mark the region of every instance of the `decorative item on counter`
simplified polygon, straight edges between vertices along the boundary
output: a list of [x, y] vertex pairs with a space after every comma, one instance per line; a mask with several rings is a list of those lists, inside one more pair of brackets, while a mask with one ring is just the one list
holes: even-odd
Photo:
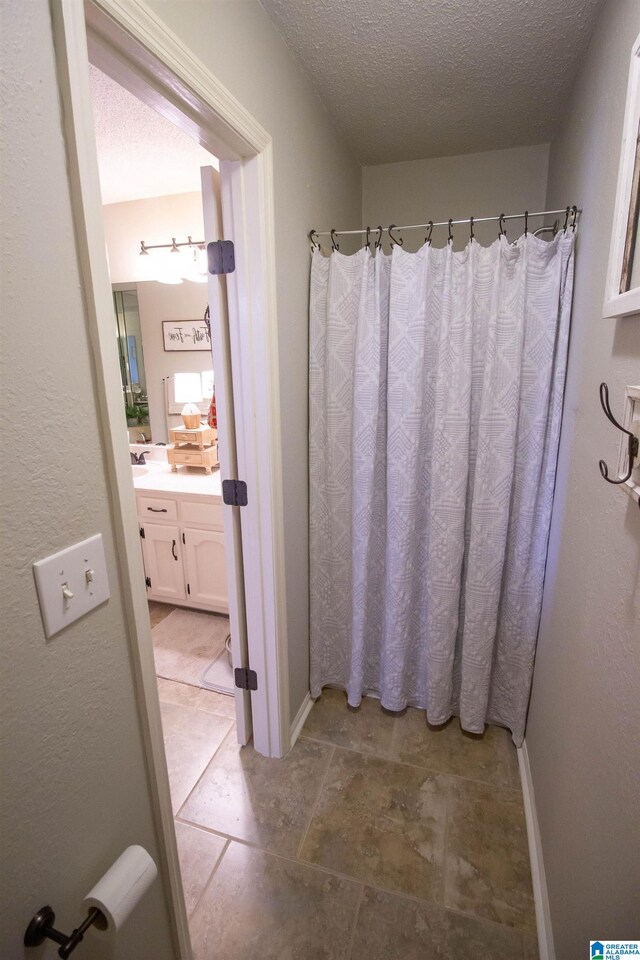
[[214, 387], [210, 403], [207, 420], [209, 426], [217, 431], [217, 414], [215, 392], [215, 387]]
[[167, 457], [172, 472], [176, 472], [179, 464], [189, 467], [202, 467], [209, 475], [218, 464], [217, 430], [205, 425], [193, 429], [171, 428], [168, 434], [173, 445], [167, 448]]
[[184, 403], [181, 415], [186, 429], [194, 429], [200, 427], [201, 412], [197, 404], [203, 401], [201, 378], [199, 373], [176, 373], [175, 378], [175, 403]]

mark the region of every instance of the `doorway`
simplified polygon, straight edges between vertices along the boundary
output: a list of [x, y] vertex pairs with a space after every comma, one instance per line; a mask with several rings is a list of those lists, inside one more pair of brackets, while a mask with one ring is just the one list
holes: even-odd
[[[218, 186], [218, 161], [182, 131], [91, 64], [90, 80], [108, 260], [113, 293], [124, 414], [126, 420], [156, 669], [162, 701], [185, 703], [190, 691], [185, 686], [241, 700], [248, 695], [235, 687], [232, 663], [246, 660], [246, 626], [238, 620], [238, 601], [230, 603], [223, 526], [217, 424], [204, 221], [202, 177]], [[238, 742], [245, 744], [252, 733], [240, 701], [237, 728]], [[169, 757], [170, 776], [178, 768], [177, 758]], [[202, 773], [201, 765], [191, 766], [191, 779]], [[233, 715], [233, 700], [221, 712]], [[165, 718], [165, 747], [168, 736], [169, 716]], [[236, 650], [232, 651], [231, 616]], [[172, 779], [172, 793], [180, 792]]]
[[[222, 505], [225, 551], [233, 544], [233, 564], [226, 563], [231, 595], [238, 597], [238, 623], [246, 622], [247, 656], [240, 668], [255, 671], [258, 687], [243, 695], [245, 719], [252, 722], [254, 748], [266, 756], [284, 756], [290, 744], [284, 581], [283, 533], [275, 320], [273, 191], [270, 137], [186, 50], [172, 38], [158, 33], [154, 20], [142, 8], [124, 11], [116, 0], [81, 5], [60, 0], [52, 4], [57, 56], [66, 123], [73, 202], [95, 358], [104, 448], [111, 473], [114, 517], [125, 578], [121, 584], [130, 623], [132, 656], [141, 699], [141, 723], [148, 745], [147, 754], [167, 860], [160, 865], [171, 891], [177, 941], [182, 956], [189, 956], [189, 938], [181, 886], [155, 676], [147, 602], [126, 433], [119, 428], [122, 422], [122, 395], [111, 286], [104, 249], [104, 231], [90, 102], [89, 61], [190, 135], [220, 159], [222, 224], [211, 217], [206, 242], [233, 238], [237, 270], [227, 278], [226, 289], [218, 278], [209, 277], [209, 303], [218, 317], [225, 315], [228, 301], [230, 323], [212, 324], [219, 430], [219, 451], [222, 478], [247, 482], [248, 506]], [[215, 186], [203, 187], [205, 201], [214, 199]], [[227, 417], [235, 426], [235, 434], [221, 427]]]

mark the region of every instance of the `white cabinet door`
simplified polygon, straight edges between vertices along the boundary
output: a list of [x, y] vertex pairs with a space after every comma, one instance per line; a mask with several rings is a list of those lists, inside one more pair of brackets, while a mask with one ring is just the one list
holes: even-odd
[[141, 542], [146, 576], [150, 580], [149, 595], [165, 601], [185, 599], [184, 571], [182, 559], [179, 526], [150, 523], [145, 523], [142, 528], [145, 532]]
[[214, 610], [227, 613], [229, 608], [226, 568], [224, 534], [220, 532], [185, 527], [183, 528], [188, 594], [191, 601], [203, 604]]

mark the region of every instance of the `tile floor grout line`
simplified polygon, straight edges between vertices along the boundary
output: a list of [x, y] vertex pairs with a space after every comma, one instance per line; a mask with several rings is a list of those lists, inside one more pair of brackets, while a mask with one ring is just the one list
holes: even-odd
[[364, 882], [361, 882], [361, 888], [359, 894], [358, 900], [356, 905], [354, 918], [350, 936], [348, 949], [346, 955], [346, 960], [351, 960], [353, 952], [358, 924], [360, 910], [364, 899], [365, 891], [365, 886]]
[[300, 842], [296, 849], [296, 858], [300, 858], [300, 854], [308, 835], [309, 831], [317, 810], [322, 793], [324, 789], [333, 760], [335, 756], [336, 746], [334, 745], [328, 760], [326, 768], [315, 800], [310, 813], [309, 819]]
[[505, 784], [483, 780], [449, 772], [441, 771], [433, 768], [411, 763], [375, 753], [365, 752], [354, 747], [350, 747], [301, 734], [299, 738], [344, 750], [371, 759], [383, 760], [431, 774], [446, 776], [487, 787], [498, 789], [514, 794], [518, 794], [518, 788], [511, 786], [511, 779]]
[[414, 902], [418, 904], [430, 904], [452, 913], [493, 928], [514, 930], [516, 932], [521, 932], [523, 936], [530, 932], [535, 932], [534, 928], [530, 931], [518, 926], [501, 923], [455, 907], [450, 907], [440, 901], [428, 898], [422, 898], [407, 892], [380, 886], [370, 881], [334, 870], [321, 864], [295, 856], [291, 856], [262, 847], [252, 841], [221, 832], [189, 820], [176, 817], [178, 822], [201, 829], [205, 832], [224, 839], [227, 843], [215, 868], [216, 873], [224, 854], [232, 842], [245, 846], [256, 851], [285, 861], [292, 864], [301, 865], [338, 879], [357, 884], [374, 891]]
[[205, 893], [208, 889], [229, 847], [231, 841], [227, 838], [222, 851], [215, 864], [197, 900], [188, 916], [188, 921], [190, 921], [203, 898]]
[[225, 715], [216, 713], [213, 711], [207, 710], [189, 703], [182, 703], [164, 699], [159, 692], [159, 702], [169, 706], [174, 706], [185, 707], [196, 710], [200, 713], [202, 713], [208, 716], [214, 716], [218, 719], [224, 720], [229, 723], [235, 724], [235, 719]]
[[174, 819], [178, 818], [181, 812], [193, 793], [199, 785], [210, 765], [225, 742], [227, 738], [235, 729], [235, 725], [232, 721], [228, 721], [230, 725], [229, 729], [216, 748], [193, 786], [187, 796], [174, 815]]
[[521, 934], [523, 938], [530, 932], [535, 932], [535, 927], [530, 930], [519, 926], [514, 926], [487, 918], [479, 916], [471, 912], [461, 910], [461, 909], [444, 905], [444, 909], [448, 912], [466, 919], [470, 919], [479, 924], [494, 929], [507, 929]]

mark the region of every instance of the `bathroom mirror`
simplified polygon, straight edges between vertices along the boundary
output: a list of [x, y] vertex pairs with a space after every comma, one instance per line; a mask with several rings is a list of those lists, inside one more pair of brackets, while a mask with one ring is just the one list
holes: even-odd
[[124, 282], [112, 285], [123, 396], [123, 402], [130, 442], [168, 443], [169, 430], [182, 424], [180, 413], [185, 403], [175, 399], [176, 378], [185, 375], [199, 377], [202, 400], [198, 403], [203, 419], [207, 415], [213, 390], [213, 375], [210, 343], [207, 350], [165, 351], [163, 332], [166, 323], [183, 324], [190, 318], [203, 317], [207, 304], [207, 291], [199, 284], [172, 285], [154, 281]]
[[621, 148], [620, 160], [606, 290], [603, 317], [619, 317], [634, 314], [640, 315], [640, 244], [637, 237], [640, 205], [640, 35], [636, 40], [632, 52]]
[[135, 287], [127, 289], [117, 286], [113, 290], [113, 297], [123, 398], [127, 427], [131, 441], [136, 442], [140, 441], [147, 442], [152, 439], [149, 417], [149, 410], [138, 299]]

